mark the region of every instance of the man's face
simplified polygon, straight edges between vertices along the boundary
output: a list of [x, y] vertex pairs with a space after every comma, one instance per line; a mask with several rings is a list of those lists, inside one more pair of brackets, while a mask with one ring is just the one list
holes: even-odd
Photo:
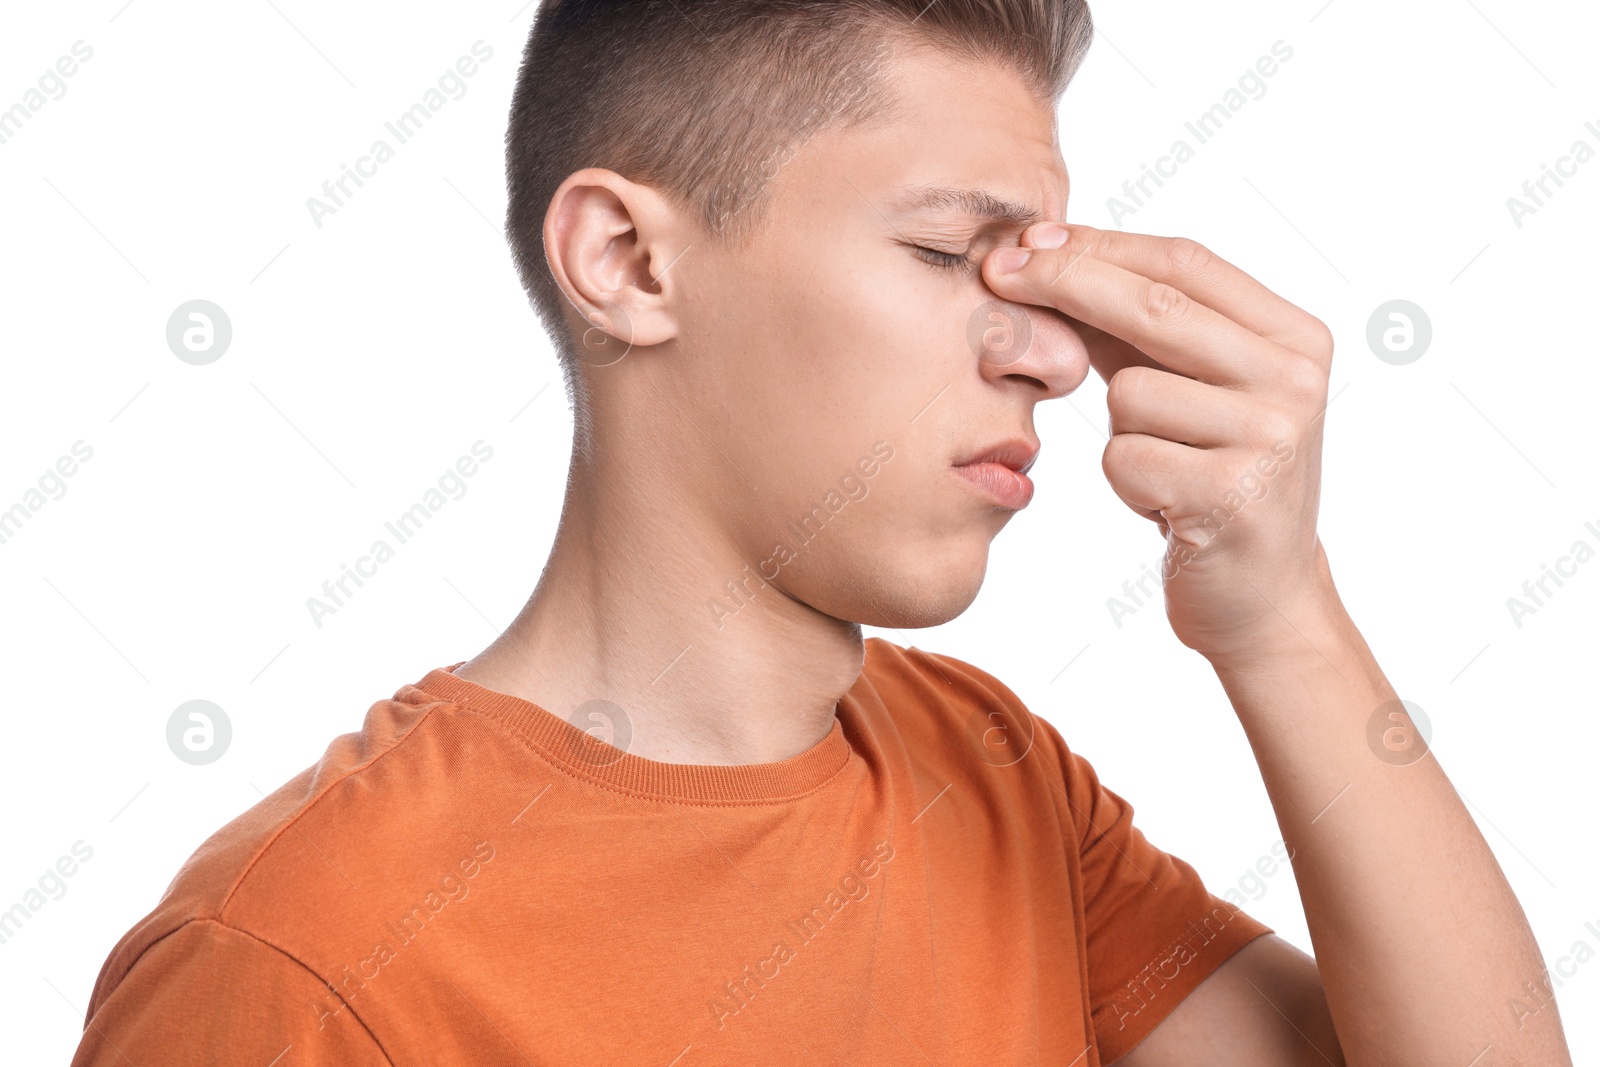
[[[1055, 135], [1054, 114], [1008, 69], [968, 64], [923, 47], [897, 46], [885, 70], [901, 114], [890, 127], [825, 131], [800, 146], [772, 180], [769, 222], [750, 245], [735, 252], [701, 248], [679, 265], [681, 365], [672, 372], [708, 445], [697, 493], [755, 570], [789, 596], [837, 618], [879, 626], [922, 627], [953, 619], [974, 600], [985, 572], [989, 542], [1017, 510], [983, 491], [954, 466], [1006, 441], [1034, 442], [1033, 405], [1076, 389], [1090, 369], [1085, 347], [1064, 316], [1045, 308], [999, 302], [977, 268], [990, 248], [1016, 244], [1029, 219], [990, 219], [956, 203], [915, 207], [916, 193], [935, 187], [984, 193], [1026, 207], [1034, 220], [1063, 220], [1069, 181]], [[965, 257], [966, 269], [939, 264]]]

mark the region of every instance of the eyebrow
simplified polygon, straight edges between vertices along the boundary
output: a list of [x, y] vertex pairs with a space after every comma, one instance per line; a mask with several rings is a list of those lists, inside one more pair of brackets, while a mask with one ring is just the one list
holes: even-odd
[[1046, 219], [1044, 215], [1025, 205], [996, 196], [984, 190], [935, 186], [916, 186], [908, 189], [895, 203], [896, 208], [908, 211], [929, 210], [954, 210], [975, 218], [981, 218], [1009, 224], [1022, 228]]

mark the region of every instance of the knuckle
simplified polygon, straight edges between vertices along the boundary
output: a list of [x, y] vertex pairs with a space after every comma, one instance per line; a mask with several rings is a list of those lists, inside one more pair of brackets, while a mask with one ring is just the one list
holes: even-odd
[[1323, 402], [1328, 387], [1328, 374], [1324, 365], [1317, 360], [1309, 359], [1293, 359], [1288, 362], [1284, 369], [1285, 383], [1289, 394], [1298, 401], [1307, 404], [1319, 404]]
[[1114, 414], [1118, 412], [1126, 412], [1143, 387], [1144, 372], [1149, 369], [1139, 366], [1129, 366], [1117, 370], [1108, 381], [1107, 390], [1107, 404]]
[[1093, 233], [1073, 226], [1067, 226], [1067, 238], [1057, 251], [1057, 255], [1065, 261], [1064, 266], [1071, 265], [1083, 256], [1093, 251], [1098, 243]]
[[1141, 434], [1125, 432], [1111, 436], [1102, 452], [1101, 463], [1102, 473], [1113, 486], [1145, 485], [1139, 492], [1147, 491], [1151, 476], [1156, 474], [1150, 438]]
[[1262, 415], [1257, 422], [1256, 430], [1261, 439], [1272, 442], [1285, 441], [1295, 441], [1299, 439], [1300, 430], [1297, 421], [1289, 414], [1280, 410], [1273, 410]]
[[1182, 292], [1170, 284], [1159, 282], [1153, 282], [1146, 288], [1144, 296], [1144, 310], [1148, 319], [1154, 322], [1171, 322], [1182, 318], [1188, 308], [1189, 300]]
[[1331, 361], [1335, 346], [1335, 338], [1330, 328], [1320, 319], [1312, 317], [1306, 328], [1307, 339], [1305, 346], [1309, 355], [1320, 362]]
[[1114, 475], [1122, 457], [1121, 446], [1127, 442], [1118, 442], [1119, 435], [1115, 435], [1110, 438], [1102, 451], [1101, 460], [1101, 467], [1103, 475], [1110, 477]]
[[1166, 254], [1170, 268], [1177, 273], [1187, 275], [1198, 273], [1206, 269], [1212, 262], [1214, 255], [1208, 248], [1199, 242], [1188, 238], [1178, 237], [1170, 240], [1166, 247]]

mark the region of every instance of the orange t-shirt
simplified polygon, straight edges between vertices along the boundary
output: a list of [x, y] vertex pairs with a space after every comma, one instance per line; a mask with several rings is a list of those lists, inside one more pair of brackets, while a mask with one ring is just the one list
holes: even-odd
[[813, 748], [779, 763], [727, 766], [667, 764], [624, 753], [539, 706], [437, 670], [369, 708], [362, 730], [333, 739], [321, 760], [212, 835], [183, 866], [155, 908], [120, 940], [100, 970], [75, 1064], [652, 1064], [1104, 1064], [1123, 1056], [1229, 955], [1270, 928], [1207, 891], [1192, 867], [1152, 846], [1132, 823], [1132, 808], [1002, 683], [968, 663], [869, 638], [862, 674], [839, 703], [831, 732]]

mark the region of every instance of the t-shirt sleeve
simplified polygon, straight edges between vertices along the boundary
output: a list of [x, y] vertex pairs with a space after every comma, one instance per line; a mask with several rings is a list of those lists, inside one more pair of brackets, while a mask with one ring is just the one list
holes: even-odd
[[186, 1067], [224, 1063], [372, 1067], [391, 1063], [350, 1007], [342, 1003], [325, 982], [289, 955], [247, 933], [212, 919], [193, 919], [151, 945], [92, 1011], [72, 1063], [74, 1067], [119, 1067], [131, 1063]]
[[1133, 821], [1133, 805], [1101, 783], [1089, 761], [1069, 749], [1052, 725], [1035, 715], [1036, 737], [1064, 770], [1064, 791], [1077, 841], [1083, 888], [1082, 910], [1092, 1021], [1102, 1062], [1110, 1063], [1129, 1052], [1199, 984], [1249, 941], [1273, 929], [1207, 890], [1193, 866], [1151, 844]]

